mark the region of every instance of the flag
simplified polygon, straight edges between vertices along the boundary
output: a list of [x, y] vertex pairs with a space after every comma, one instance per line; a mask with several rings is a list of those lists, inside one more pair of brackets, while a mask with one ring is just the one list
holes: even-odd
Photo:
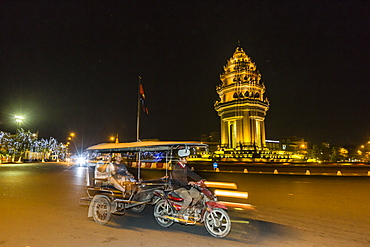
[[144, 89], [142, 84], [140, 82], [139, 88], [140, 100], [142, 109], [147, 115], [148, 113], [148, 109], [145, 104], [145, 98], [146, 100]]

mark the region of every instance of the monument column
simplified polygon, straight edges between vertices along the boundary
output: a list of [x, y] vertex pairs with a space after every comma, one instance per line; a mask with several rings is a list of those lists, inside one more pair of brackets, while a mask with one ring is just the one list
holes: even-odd
[[266, 113], [269, 108], [269, 104], [268, 99], [264, 97], [265, 90], [265, 86], [261, 81], [261, 76], [251, 58], [246, 55], [242, 48], [237, 47], [232, 57], [227, 62], [223, 72], [220, 76], [221, 83], [216, 88], [219, 98], [215, 103], [214, 107], [220, 117], [221, 125], [221, 146], [229, 148], [246, 147], [252, 147], [261, 149], [265, 147], [265, 126], [264, 121]]

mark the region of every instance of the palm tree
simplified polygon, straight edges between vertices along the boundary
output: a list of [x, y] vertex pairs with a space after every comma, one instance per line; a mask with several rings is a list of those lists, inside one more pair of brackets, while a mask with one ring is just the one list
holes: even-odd
[[43, 153], [42, 154], [42, 162], [45, 162], [45, 159], [49, 151], [49, 146], [48, 148], [49, 143], [48, 140], [42, 138], [40, 141], [39, 149], [39, 152]]
[[[41, 158], [43, 162], [53, 153], [57, 156], [57, 159], [64, 153], [66, 152], [66, 147], [63, 143], [59, 143], [55, 138], [51, 137], [49, 139], [45, 139], [37, 140], [37, 135], [33, 134], [30, 130], [25, 131], [24, 129], [20, 128], [14, 136], [9, 133], [0, 131], [0, 164], [2, 161], [2, 157], [7, 156], [12, 156], [12, 162], [14, 162], [17, 155], [19, 155], [18, 162], [21, 162], [28, 152], [34, 152], [43, 154]], [[36, 159], [40, 160], [39, 155]]]
[[0, 131], [0, 164], [2, 161], [2, 157], [7, 156], [9, 155], [10, 141], [11, 137], [9, 133]]
[[58, 147], [58, 142], [55, 138], [51, 137], [50, 136], [48, 143], [49, 155], [53, 154], [57, 149]]
[[64, 157], [67, 150], [67, 147], [61, 142], [59, 143], [58, 143], [55, 150], [54, 149], [54, 153], [57, 157], [57, 161], [59, 162], [59, 158], [62, 158], [63, 160], [63, 156]]
[[45, 139], [41, 139], [39, 143], [37, 143], [38, 145], [39, 152], [42, 152], [42, 162], [45, 162], [45, 159], [50, 157], [50, 156], [54, 151], [58, 149], [58, 142], [55, 138], [51, 137], [50, 136], [49, 140]]
[[20, 162], [22, 161], [22, 157], [27, 153], [25, 152], [29, 152], [35, 141], [35, 139], [33, 135], [30, 130], [25, 131], [23, 128], [19, 128], [21, 129], [17, 129], [17, 134], [15, 135], [14, 142], [14, 154], [19, 154], [19, 157], [18, 162]]

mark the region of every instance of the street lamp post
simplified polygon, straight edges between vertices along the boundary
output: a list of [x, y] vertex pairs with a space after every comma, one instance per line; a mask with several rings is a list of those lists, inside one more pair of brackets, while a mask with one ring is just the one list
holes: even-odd
[[70, 158], [70, 147], [69, 147], [71, 143], [71, 141], [73, 141], [74, 136], [75, 138], [75, 133], [73, 132], [71, 132], [67, 139], [67, 143], [66, 144], [67, 150], [66, 157], [68, 161], [69, 164]]

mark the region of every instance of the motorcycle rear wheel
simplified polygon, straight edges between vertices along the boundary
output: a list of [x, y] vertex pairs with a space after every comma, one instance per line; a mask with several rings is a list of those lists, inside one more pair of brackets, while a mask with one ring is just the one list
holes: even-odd
[[174, 221], [168, 218], [163, 218], [160, 216], [168, 216], [170, 215], [172, 210], [168, 204], [163, 200], [161, 200], [155, 205], [154, 210], [154, 216], [157, 223], [161, 226], [167, 228], [173, 225]]
[[229, 233], [231, 229], [231, 221], [229, 216], [227, 212], [223, 209], [218, 208], [214, 208], [211, 212], [207, 211], [205, 214], [204, 218], [204, 222], [206, 230], [213, 236], [218, 238], [222, 238], [227, 236]]
[[93, 217], [94, 221], [102, 225], [108, 223], [111, 217], [111, 204], [109, 200], [107, 198], [101, 197], [96, 200], [93, 205]]

